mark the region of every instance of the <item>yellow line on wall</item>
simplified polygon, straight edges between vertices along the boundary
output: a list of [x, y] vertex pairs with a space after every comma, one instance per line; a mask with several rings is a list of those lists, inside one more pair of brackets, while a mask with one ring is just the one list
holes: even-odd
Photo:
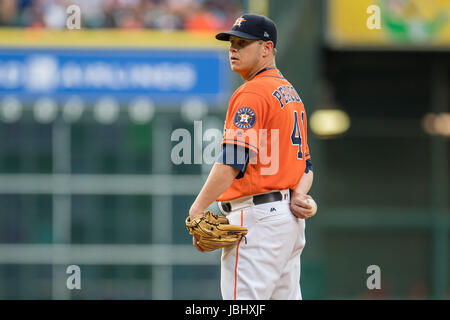
[[177, 31], [172, 31], [168, 32], [143, 29], [134, 30], [114, 29], [54, 30], [42, 29], [0, 28], [0, 47], [109, 47], [155, 48], [173, 48], [194, 49], [198, 48], [227, 49], [229, 43], [216, 40], [214, 36], [218, 32], [203, 31], [199, 32]]

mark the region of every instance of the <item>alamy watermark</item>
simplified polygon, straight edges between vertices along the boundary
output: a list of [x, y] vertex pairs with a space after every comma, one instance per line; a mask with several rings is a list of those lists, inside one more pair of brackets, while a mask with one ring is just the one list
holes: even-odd
[[379, 266], [377, 265], [371, 265], [367, 267], [366, 273], [371, 275], [367, 278], [366, 285], [369, 290], [380, 289], [381, 289], [381, 270]]
[[368, 29], [372, 30], [377, 29], [381, 29], [381, 10], [379, 6], [377, 5], [371, 5], [367, 7], [366, 12], [366, 13], [371, 15], [366, 19], [366, 25]]
[[66, 281], [66, 285], [67, 289], [71, 290], [75, 289], [80, 290], [81, 288], [81, 270], [79, 266], [77, 265], [69, 265], [66, 270], [66, 274], [70, 274]]
[[[216, 128], [210, 128], [203, 132], [202, 121], [194, 121], [194, 137], [186, 128], [178, 128], [171, 133], [171, 142], [179, 142], [172, 148], [171, 155], [171, 160], [174, 165], [187, 164], [209, 164], [211, 165], [215, 163], [221, 151], [221, 142], [236, 144], [242, 147], [249, 149], [251, 154], [248, 160], [248, 164], [260, 164], [260, 175], [273, 175], [277, 173], [279, 168], [279, 129], [254, 129], [252, 128], [244, 130], [240, 129], [226, 129], [224, 133]], [[226, 154], [225, 163], [245, 164], [247, 160], [244, 153], [235, 153], [233, 148], [228, 148]], [[204, 148], [203, 142], [209, 142]]]
[[81, 10], [79, 6], [77, 5], [71, 5], [67, 7], [66, 12], [68, 16], [66, 20], [66, 27], [70, 30], [79, 29], [77, 30], [81, 29]]

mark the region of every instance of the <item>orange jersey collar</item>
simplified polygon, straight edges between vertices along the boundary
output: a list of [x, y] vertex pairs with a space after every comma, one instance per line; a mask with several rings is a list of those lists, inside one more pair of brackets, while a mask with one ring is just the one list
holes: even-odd
[[266, 68], [259, 71], [250, 81], [257, 78], [264, 76], [271, 76], [282, 77], [284, 78], [280, 71], [277, 68], [273, 67], [268, 67], [270, 68]]

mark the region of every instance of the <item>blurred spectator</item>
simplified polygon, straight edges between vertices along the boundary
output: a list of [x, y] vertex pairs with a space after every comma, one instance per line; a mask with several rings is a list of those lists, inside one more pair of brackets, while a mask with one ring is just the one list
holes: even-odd
[[66, 9], [69, 5], [74, 4], [80, 6], [81, 12], [82, 28], [143, 28], [167, 30], [214, 30], [227, 29], [242, 12], [239, 0], [1, 0], [0, 5], [0, 26], [7, 27], [16, 27], [39, 28], [60, 29], [64, 28], [67, 16]]
[[17, 1], [15, 0], [5, 0], [0, 2], [0, 21], [2, 24], [15, 25], [16, 23], [16, 19], [18, 14], [18, 10]]
[[222, 29], [224, 24], [222, 20], [217, 16], [210, 12], [202, 8], [200, 8], [186, 16], [185, 22], [183, 27], [188, 30], [213, 30]]

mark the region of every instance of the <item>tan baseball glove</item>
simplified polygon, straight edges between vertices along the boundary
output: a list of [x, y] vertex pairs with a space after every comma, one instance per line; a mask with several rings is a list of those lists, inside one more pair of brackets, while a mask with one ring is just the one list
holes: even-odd
[[197, 240], [197, 244], [203, 251], [210, 251], [234, 244], [247, 234], [247, 228], [237, 225], [230, 225], [228, 219], [223, 216], [215, 214], [208, 210], [206, 210], [203, 215], [204, 216], [191, 220], [189, 216], [185, 219], [186, 227], [190, 234], [194, 236]]

